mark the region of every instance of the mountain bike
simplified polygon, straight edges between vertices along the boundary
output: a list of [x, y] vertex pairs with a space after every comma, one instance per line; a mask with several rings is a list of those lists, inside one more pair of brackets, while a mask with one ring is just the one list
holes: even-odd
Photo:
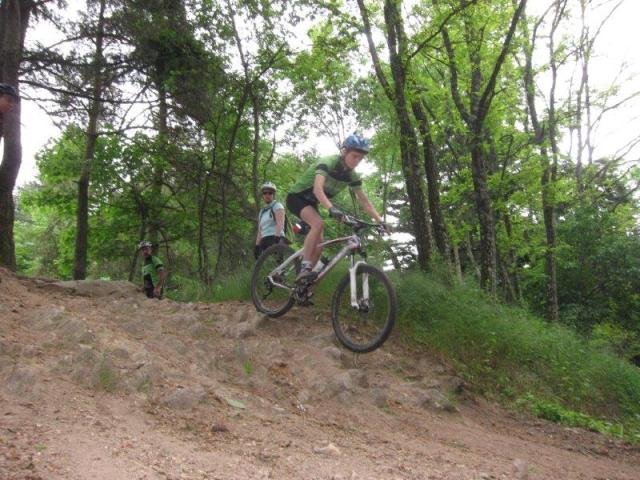
[[[372, 231], [380, 235], [386, 232], [384, 226], [367, 222], [346, 214], [342, 221], [353, 229], [351, 235], [321, 242], [322, 247], [343, 244], [342, 248], [318, 271], [311, 283], [302, 285], [296, 284], [296, 277], [300, 270], [303, 250], [295, 251], [287, 245], [279, 244], [273, 245], [263, 252], [255, 264], [251, 281], [252, 299], [257, 310], [271, 317], [279, 317], [288, 312], [294, 305], [311, 305], [312, 286], [318, 284], [342, 259], [349, 258], [349, 271], [339, 282], [333, 295], [331, 311], [333, 328], [338, 339], [345, 347], [354, 352], [365, 353], [380, 347], [389, 336], [395, 323], [397, 304], [395, 291], [388, 277], [382, 269], [366, 263], [366, 231]], [[357, 260], [355, 255], [359, 255], [363, 259]]]

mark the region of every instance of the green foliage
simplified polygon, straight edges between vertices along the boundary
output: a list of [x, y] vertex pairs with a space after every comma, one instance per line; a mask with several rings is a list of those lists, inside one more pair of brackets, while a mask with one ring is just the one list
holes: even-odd
[[585, 329], [598, 323], [610, 322], [640, 333], [640, 246], [640, 236], [628, 224], [633, 221], [631, 212], [623, 208], [613, 211], [593, 205], [580, 205], [557, 229], [567, 245], [558, 252], [558, 279], [560, 286], [559, 292], [564, 316], [567, 322]]
[[254, 367], [253, 363], [249, 360], [245, 360], [243, 363], [243, 370], [246, 375], [250, 377], [253, 372], [255, 367]]
[[571, 410], [557, 403], [537, 398], [535, 395], [528, 393], [517, 399], [515, 405], [525, 410], [530, 412], [536, 416], [553, 422], [571, 426], [578, 427], [602, 433], [627, 439], [635, 443], [640, 443], [640, 425], [637, 421], [628, 423], [626, 429], [624, 423], [612, 422], [594, 417], [589, 415]]
[[97, 386], [98, 388], [107, 392], [112, 393], [116, 391], [119, 382], [118, 373], [109, 365], [103, 360], [99, 366], [97, 374]]
[[174, 300], [189, 302], [193, 301], [216, 302], [220, 302], [234, 300], [250, 300], [251, 294], [250, 288], [251, 274], [251, 266], [244, 266], [232, 273], [220, 278], [210, 286], [204, 285], [198, 278], [190, 278], [179, 275], [172, 275], [172, 288], [168, 290], [166, 296]]
[[631, 359], [640, 355], [640, 335], [635, 331], [627, 330], [617, 325], [609, 323], [596, 324], [591, 331], [590, 340], [591, 344], [596, 348], [607, 351], [625, 359]]
[[487, 393], [516, 398], [530, 392], [541, 398], [561, 404], [567, 408], [624, 422], [631, 422], [640, 411], [640, 371], [629, 363], [593, 345], [569, 328], [544, 322], [520, 308], [502, 305], [489, 298], [473, 285], [467, 282], [448, 287], [438, 279], [417, 273], [401, 276], [397, 284], [399, 303], [399, 326], [409, 337], [450, 358], [469, 382]]

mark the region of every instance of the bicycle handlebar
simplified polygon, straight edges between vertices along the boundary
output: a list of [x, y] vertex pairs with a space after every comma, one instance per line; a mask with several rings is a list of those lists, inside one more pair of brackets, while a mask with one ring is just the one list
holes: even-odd
[[366, 228], [370, 228], [375, 230], [381, 235], [387, 233], [387, 229], [385, 225], [376, 223], [367, 222], [363, 220], [359, 219], [352, 215], [345, 213], [345, 214], [340, 222], [352, 227], [356, 231], [358, 231]]

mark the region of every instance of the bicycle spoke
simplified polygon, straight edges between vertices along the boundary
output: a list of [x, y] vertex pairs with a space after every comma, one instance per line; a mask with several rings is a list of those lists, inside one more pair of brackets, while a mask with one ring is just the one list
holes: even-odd
[[364, 353], [379, 347], [386, 340], [395, 322], [396, 308], [395, 294], [386, 275], [380, 270], [367, 264], [359, 267], [356, 276], [356, 306], [352, 305], [350, 277], [346, 275], [338, 286], [333, 300], [333, 325], [339, 339], [345, 346], [353, 351]]
[[252, 277], [252, 296], [254, 304], [258, 310], [270, 316], [277, 317], [287, 312], [293, 304], [292, 291], [295, 285], [295, 279], [299, 266], [299, 261], [293, 262], [283, 269], [276, 269], [294, 252], [289, 247], [282, 245], [274, 245], [263, 253], [256, 263]]

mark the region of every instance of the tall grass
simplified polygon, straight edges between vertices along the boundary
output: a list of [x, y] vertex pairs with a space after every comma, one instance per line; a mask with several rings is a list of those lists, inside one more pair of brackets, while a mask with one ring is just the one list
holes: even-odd
[[449, 358], [463, 377], [481, 391], [508, 399], [534, 398], [569, 409], [627, 424], [636, 433], [640, 433], [640, 370], [624, 360], [597, 348], [572, 329], [538, 319], [523, 308], [507, 306], [491, 299], [471, 283], [456, 283], [448, 285], [435, 276], [417, 273], [396, 277], [399, 302], [399, 328], [413, 340]]
[[233, 300], [251, 300], [250, 286], [251, 278], [251, 267], [249, 266], [237, 270], [233, 273], [222, 276], [214, 281], [212, 285], [205, 285], [197, 278], [192, 278], [175, 275], [171, 278], [172, 287], [168, 291], [166, 296], [174, 300], [186, 302], [192, 301], [215, 302], [219, 302]]

